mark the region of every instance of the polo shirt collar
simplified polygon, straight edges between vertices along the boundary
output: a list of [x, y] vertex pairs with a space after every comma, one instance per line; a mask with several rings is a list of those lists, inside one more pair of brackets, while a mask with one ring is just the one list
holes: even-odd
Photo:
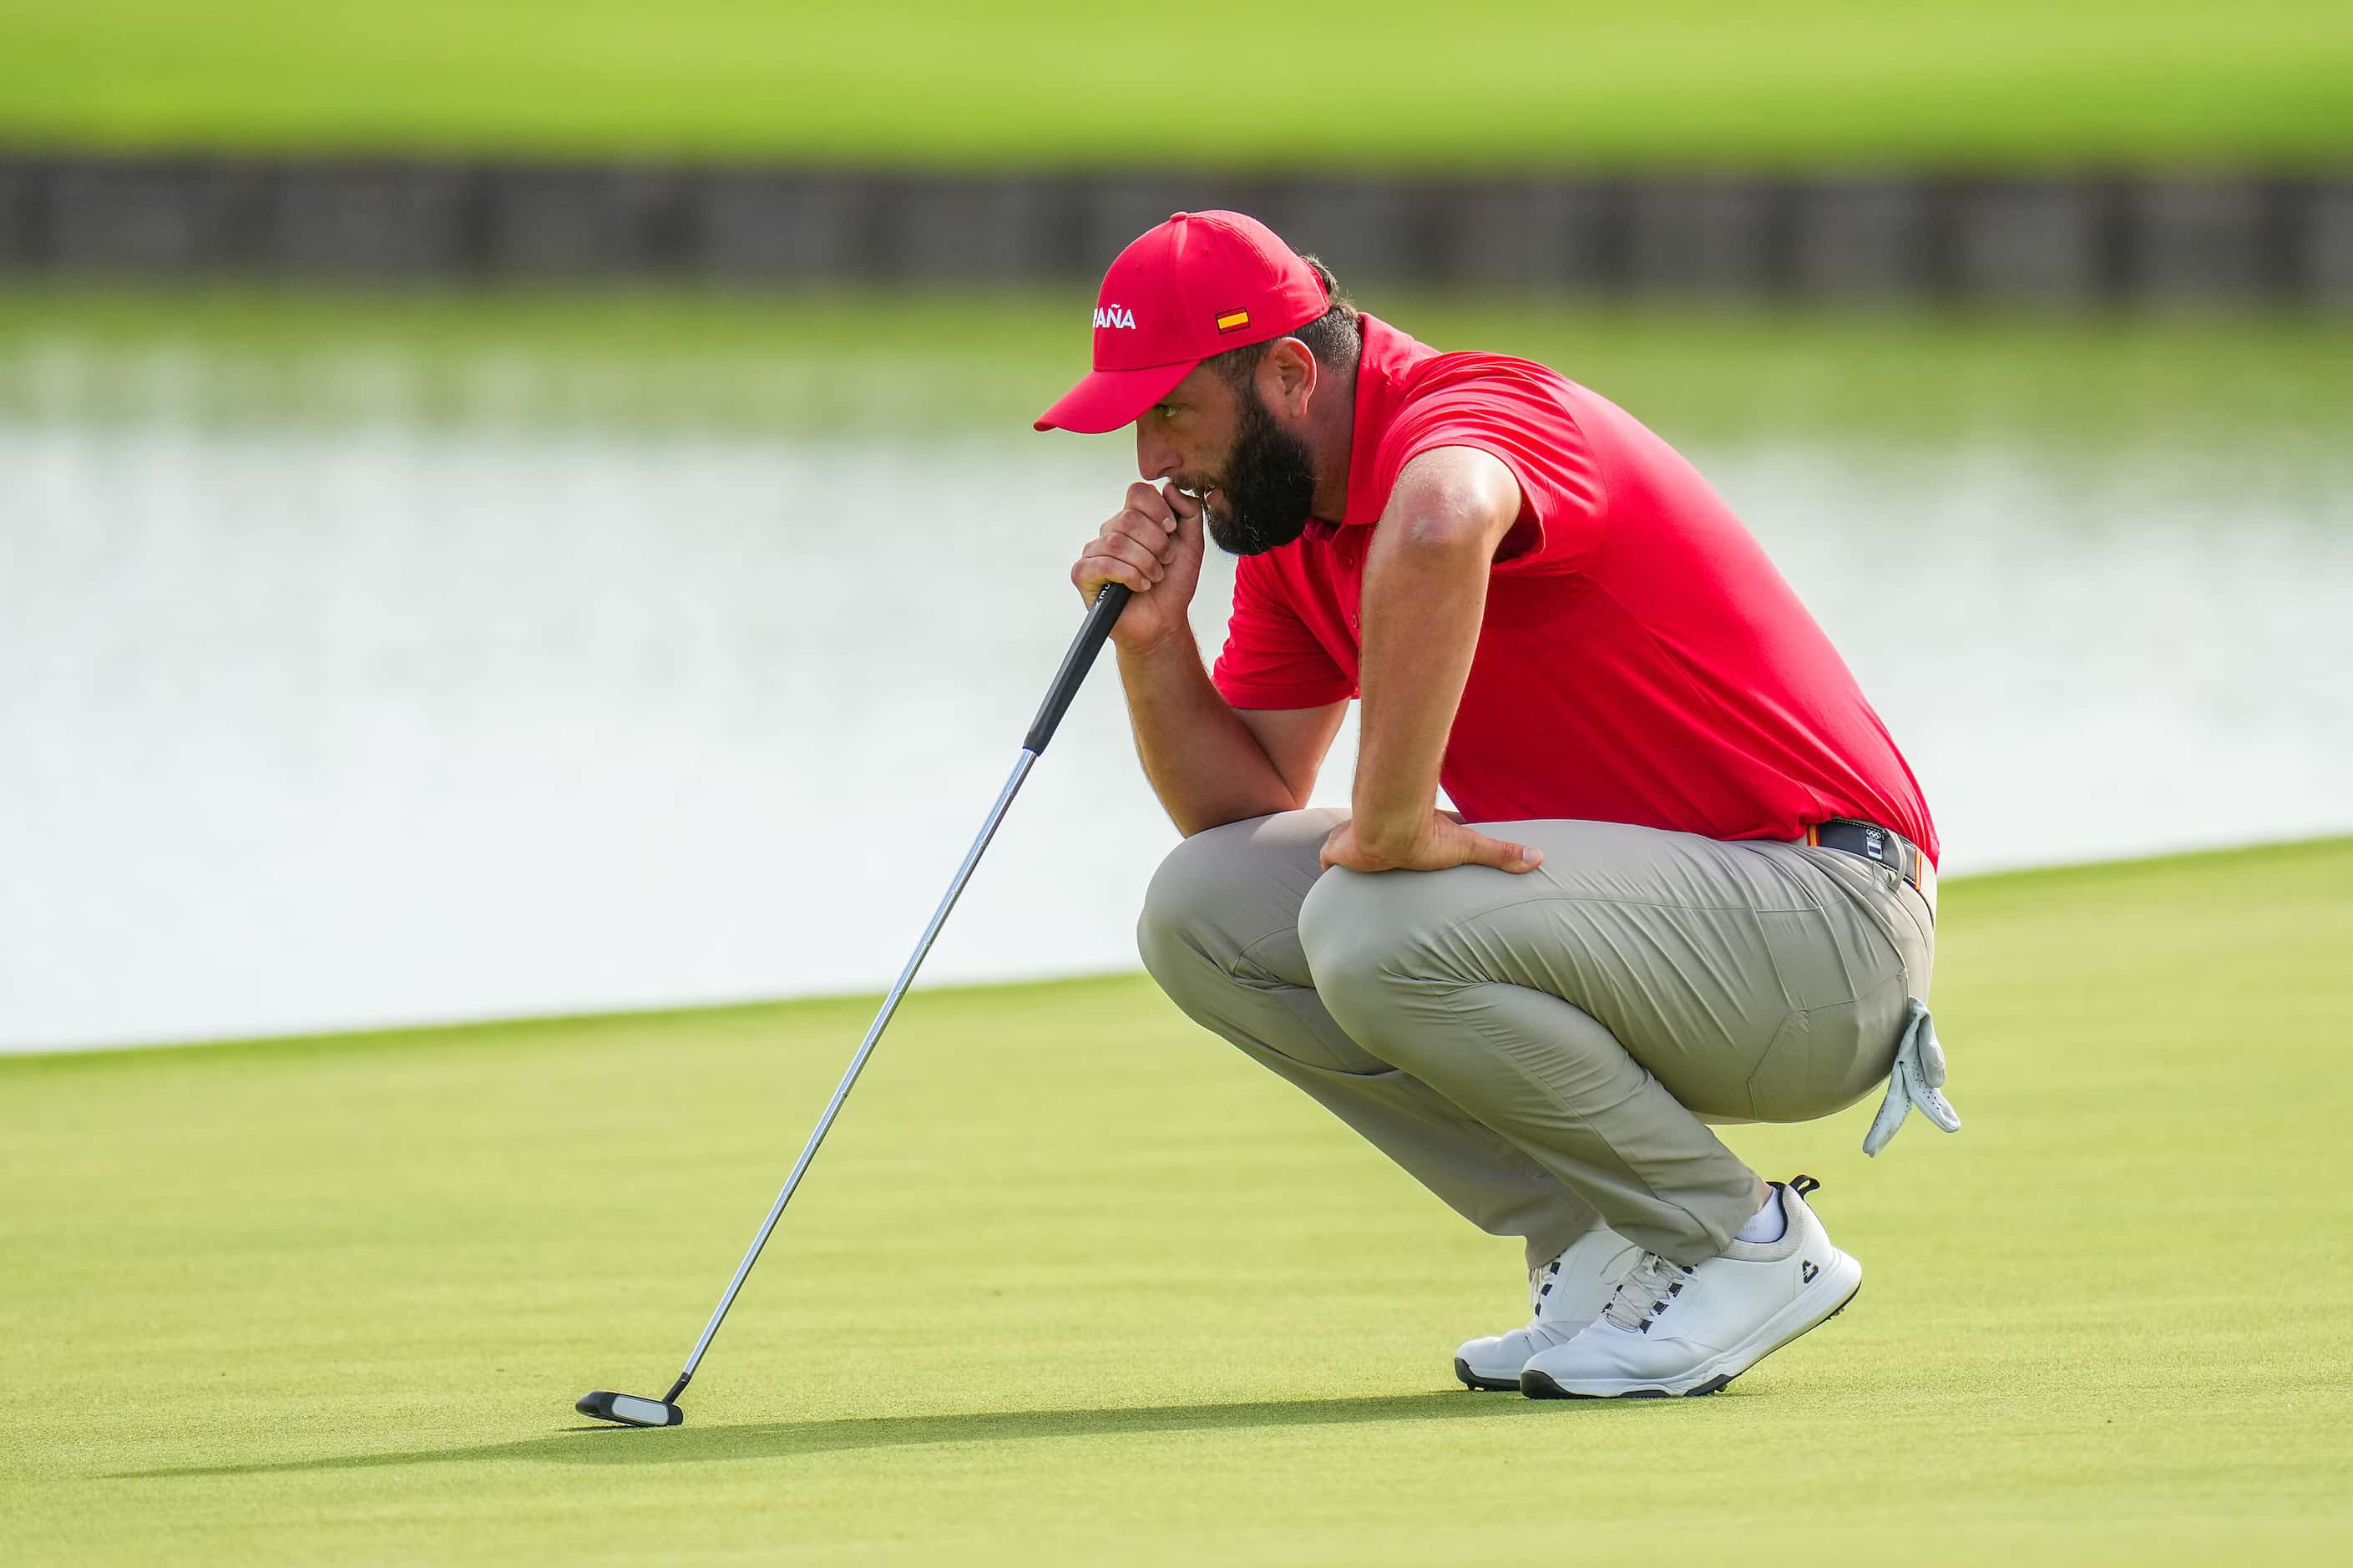
[[1357, 371], [1347, 493], [1342, 526], [1370, 525], [1377, 521], [1387, 499], [1377, 491], [1377, 456], [1383, 436], [1402, 400], [1411, 374], [1436, 353], [1404, 332], [1367, 314], [1360, 317], [1363, 342]]
[[1311, 518], [1304, 531], [1311, 537], [1327, 540], [1336, 535], [1338, 528], [1368, 525], [1377, 521], [1386, 498], [1376, 493], [1377, 457], [1382, 434], [1393, 416], [1412, 372], [1437, 352], [1369, 314], [1361, 314], [1358, 322], [1362, 343], [1356, 373], [1346, 500], [1338, 526]]

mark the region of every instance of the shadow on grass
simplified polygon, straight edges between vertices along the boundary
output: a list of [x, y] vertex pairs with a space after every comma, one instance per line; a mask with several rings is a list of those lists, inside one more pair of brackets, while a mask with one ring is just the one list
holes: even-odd
[[[901, 1447], [1219, 1430], [1440, 1420], [1528, 1418], [1567, 1408], [1507, 1395], [1450, 1391], [1409, 1394], [1213, 1405], [1069, 1409], [887, 1416], [639, 1431], [608, 1426], [575, 1426], [541, 1437], [473, 1447], [119, 1472], [106, 1479], [163, 1479], [335, 1471], [418, 1465], [510, 1460], [599, 1465], [637, 1465], [765, 1458]], [[1617, 1408], [1624, 1402], [1578, 1402], [1585, 1410]]]

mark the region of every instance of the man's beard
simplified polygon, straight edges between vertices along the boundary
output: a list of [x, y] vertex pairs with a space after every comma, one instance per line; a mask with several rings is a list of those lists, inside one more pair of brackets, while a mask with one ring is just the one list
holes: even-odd
[[1215, 491], [1204, 511], [1208, 536], [1222, 549], [1236, 555], [1256, 555], [1290, 544], [1303, 533], [1313, 507], [1316, 479], [1312, 453], [1304, 441], [1279, 426], [1253, 387], [1242, 393], [1240, 424], [1223, 478], [1210, 486]]

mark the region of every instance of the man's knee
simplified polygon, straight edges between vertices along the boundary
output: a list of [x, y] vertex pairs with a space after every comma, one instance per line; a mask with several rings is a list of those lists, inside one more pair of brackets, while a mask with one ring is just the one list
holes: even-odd
[[1443, 879], [1496, 874], [1469, 868], [1438, 872], [1364, 874], [1337, 868], [1325, 872], [1304, 901], [1298, 928], [1305, 961], [1325, 1008], [1354, 1038], [1395, 1065], [1432, 1079], [1448, 1076], [1444, 1053], [1461, 1049], [1459, 1031], [1440, 1025], [1459, 1016], [1465, 992], [1510, 983], [1487, 973], [1476, 952], [1446, 933], [1464, 904], [1456, 890], [1441, 888]]
[[1172, 995], [1187, 978], [1208, 969], [1229, 972], [1247, 945], [1265, 934], [1255, 928], [1269, 918], [1256, 908], [1266, 900], [1251, 880], [1265, 874], [1261, 857], [1253, 853], [1253, 834], [1261, 825], [1255, 819], [1214, 827], [1184, 839], [1165, 858], [1150, 881], [1137, 925], [1138, 948], [1146, 969]]
[[1200, 961], [1204, 954], [1202, 934], [1214, 919], [1217, 859], [1202, 843], [1208, 833], [1184, 839], [1164, 858], [1149, 882], [1136, 928], [1138, 948], [1146, 970], [1167, 990], [1171, 975]]
[[1316, 858], [1322, 841], [1345, 812], [1318, 807], [1237, 821], [1191, 836], [1168, 854], [1151, 880], [1137, 927], [1139, 950], [1148, 970], [1166, 986], [1167, 975], [1210, 963], [1229, 973], [1247, 968], [1285, 984], [1306, 983], [1294, 936], [1300, 902], [1317, 875]]
[[1408, 873], [1367, 874], [1335, 868], [1324, 872], [1306, 897], [1300, 914], [1298, 936], [1317, 993], [1335, 1017], [1351, 1027], [1377, 1016], [1390, 993], [1414, 980], [1416, 943], [1408, 895], [1414, 875]]

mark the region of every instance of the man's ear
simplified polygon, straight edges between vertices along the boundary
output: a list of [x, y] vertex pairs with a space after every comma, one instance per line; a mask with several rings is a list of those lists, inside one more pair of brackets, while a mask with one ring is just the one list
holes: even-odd
[[1292, 420], [1303, 418], [1316, 387], [1318, 367], [1312, 353], [1299, 339], [1288, 337], [1275, 341], [1261, 361], [1256, 378], [1261, 400]]

